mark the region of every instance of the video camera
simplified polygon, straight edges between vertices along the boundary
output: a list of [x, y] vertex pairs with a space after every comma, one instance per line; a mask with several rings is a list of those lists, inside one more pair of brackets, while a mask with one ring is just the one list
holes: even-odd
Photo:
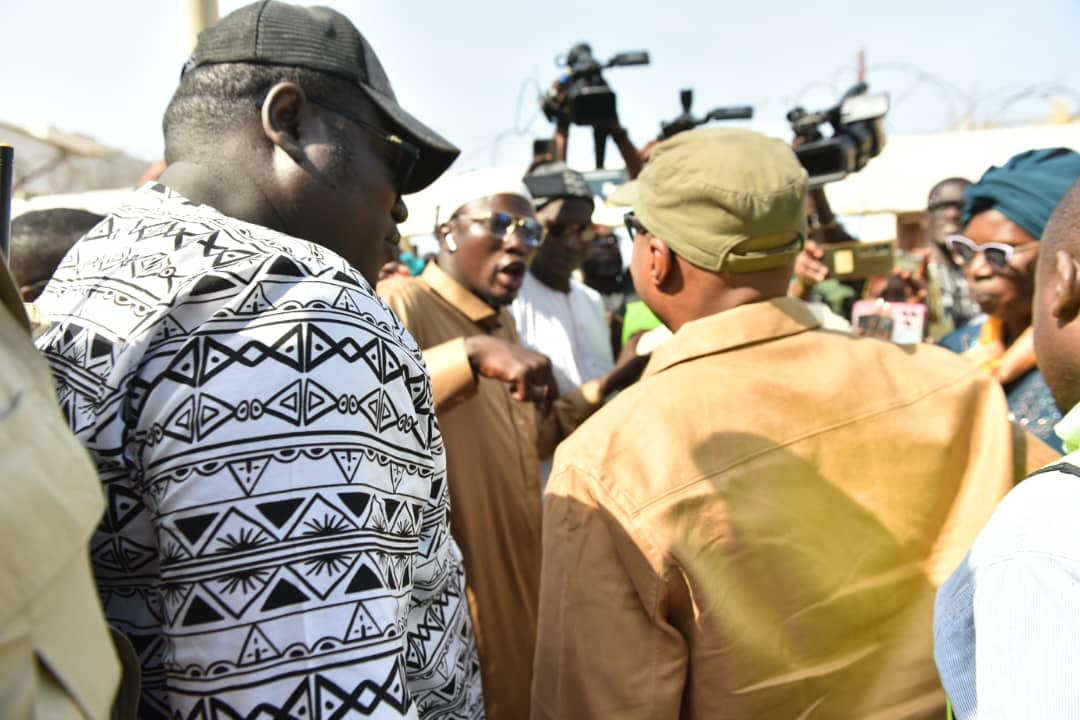
[[[797, 157], [809, 174], [811, 187], [817, 187], [843, 178], [862, 169], [869, 160], [880, 153], [885, 143], [882, 121], [890, 106], [887, 93], [867, 94], [867, 83], [858, 83], [847, 91], [836, 106], [824, 111], [809, 113], [797, 106], [786, 115], [796, 136], [804, 141], [795, 150]], [[832, 136], [824, 138], [819, 127], [827, 122], [833, 127]]]
[[661, 122], [661, 131], [657, 139], [663, 140], [671, 137], [681, 132], [692, 129], [714, 120], [724, 120], [749, 119], [753, 117], [753, 106], [728, 106], [715, 108], [699, 119], [695, 117], [689, 112], [693, 101], [693, 90], [688, 88], [680, 91], [680, 100], [683, 111], [679, 116], [669, 122]]
[[549, 121], [560, 121], [579, 125], [606, 128], [617, 118], [615, 94], [602, 76], [602, 70], [613, 67], [650, 64], [649, 54], [645, 51], [623, 52], [616, 54], [605, 65], [596, 60], [589, 45], [585, 43], [578, 43], [564, 56], [556, 59], [557, 65], [566, 67], [568, 71], [559, 78], [556, 87], [552, 87], [541, 100], [541, 107]]

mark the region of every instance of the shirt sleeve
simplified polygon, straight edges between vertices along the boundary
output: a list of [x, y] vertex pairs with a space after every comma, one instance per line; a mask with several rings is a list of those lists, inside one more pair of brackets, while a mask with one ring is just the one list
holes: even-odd
[[[136, 454], [161, 563], [157, 569], [163, 645], [162, 681], [172, 714], [239, 717], [371, 714], [385, 717], [479, 718], [483, 713], [475, 644], [464, 593], [464, 573], [460, 554], [449, 533], [444, 450], [431, 404], [431, 389], [418, 348], [361, 279], [265, 277], [255, 283], [255, 305], [243, 299], [215, 313], [169, 352], [150, 353], [138, 384]], [[184, 306], [174, 309], [173, 320], [184, 325]]]
[[532, 691], [532, 719], [572, 718], [678, 718], [688, 662], [686, 641], [664, 617], [667, 600], [664, 580], [653, 571], [620, 521], [596, 500], [588, 478], [572, 467], [553, 476], [547, 491], [543, 523], [543, 563], [537, 643]]
[[1080, 688], [1075, 681], [1075, 671], [1080, 653], [1080, 617], [1075, 610], [1080, 604], [1080, 565], [1044, 554], [1022, 553], [972, 572], [962, 565], [947, 606], [939, 601], [935, 634], [935, 655], [942, 680], [958, 720], [978, 718], [1069, 717], [1080, 705]]
[[424, 350], [424, 359], [431, 375], [434, 406], [437, 413], [441, 413], [462, 403], [477, 393], [477, 382], [466, 352], [464, 338], [457, 338]]
[[1080, 688], [1075, 677], [1080, 654], [1080, 567], [1076, 563], [1044, 554], [1023, 553], [980, 570], [976, 575], [973, 608], [974, 612], [975, 660], [974, 677], [980, 718], [1068, 717], [1080, 707]]
[[1080, 559], [1072, 509], [1080, 495], [1073, 472], [1044, 472], [1025, 480], [1002, 501], [960, 566], [938, 592], [934, 617], [935, 661], [957, 718], [1069, 717], [1080, 704], [1080, 688], [1074, 678], [1080, 651]]

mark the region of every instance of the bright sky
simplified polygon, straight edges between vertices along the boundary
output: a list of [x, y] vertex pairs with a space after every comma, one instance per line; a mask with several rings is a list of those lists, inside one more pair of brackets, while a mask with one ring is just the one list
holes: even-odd
[[[1074, 112], [1080, 112], [1080, 4], [1074, 0], [1033, 0], [993, 3], [982, 0], [904, 0], [887, 4], [873, 1], [689, 0], [561, 0], [493, 3], [476, 0], [324, 0], [350, 17], [376, 49], [404, 106], [464, 149], [457, 170], [491, 165], [524, 166], [530, 160], [533, 137], [550, 136], [551, 127], [537, 111], [537, 88], [548, 86], [557, 73], [553, 58], [580, 40], [588, 41], [601, 59], [623, 50], [649, 50], [651, 66], [612, 69], [605, 76], [618, 94], [621, 119], [638, 145], [657, 135], [659, 123], [679, 113], [678, 90], [693, 86], [698, 115], [718, 105], [755, 105], [755, 120], [743, 124], [774, 135], [788, 135], [784, 114], [796, 103], [822, 110], [853, 82], [856, 51], [865, 47], [871, 90], [890, 91], [894, 102], [886, 127], [891, 134], [946, 130], [973, 109], [977, 122], [1007, 123], [1047, 117], [1053, 96], [1065, 97]], [[0, 120], [25, 126], [55, 125], [150, 159], [161, 156], [160, 120], [188, 52], [185, 1], [108, 0], [104, 2], [5, 0], [0, 65]], [[587, 129], [572, 131], [570, 161], [582, 169], [592, 168], [592, 138]], [[219, 0], [222, 15], [244, 4], [234, 0]], [[608, 148], [607, 166], [621, 165], [613, 144]]]

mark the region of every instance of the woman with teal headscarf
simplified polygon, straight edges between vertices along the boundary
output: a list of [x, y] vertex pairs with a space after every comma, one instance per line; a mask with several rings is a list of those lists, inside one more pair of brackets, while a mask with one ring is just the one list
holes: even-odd
[[1002, 166], [990, 168], [979, 181], [966, 190], [962, 234], [949, 237], [946, 242], [956, 262], [964, 268], [972, 297], [986, 314], [984, 319], [947, 335], [940, 344], [959, 353], [983, 371], [998, 379], [1004, 388], [1012, 415], [1023, 427], [1060, 451], [1061, 446], [1052, 429], [1061, 416], [1036, 365], [1031, 333], [1031, 320], [1035, 268], [1042, 231], [1057, 204], [1080, 175], [1080, 154], [1065, 148], [1052, 148], [1019, 153]]

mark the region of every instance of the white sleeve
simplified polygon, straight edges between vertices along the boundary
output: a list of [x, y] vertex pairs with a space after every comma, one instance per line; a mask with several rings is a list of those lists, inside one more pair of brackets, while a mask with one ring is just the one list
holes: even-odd
[[1080, 480], [1069, 466], [1063, 471], [1042, 472], [1023, 481], [1003, 500], [958, 569], [939, 590], [935, 608], [935, 658], [943, 684], [958, 720], [1032, 717], [1074, 717], [1080, 705], [1080, 684], [1075, 681], [1080, 658], [1080, 538], [1075, 531], [1074, 510], [1080, 500]]
[[1046, 554], [1024, 552], [981, 569], [976, 575], [974, 596], [975, 684], [979, 719], [987, 720], [1028, 717], [1075, 717], [1080, 707], [1080, 684], [1076, 679], [1080, 666], [1080, 567], [1075, 562]]

